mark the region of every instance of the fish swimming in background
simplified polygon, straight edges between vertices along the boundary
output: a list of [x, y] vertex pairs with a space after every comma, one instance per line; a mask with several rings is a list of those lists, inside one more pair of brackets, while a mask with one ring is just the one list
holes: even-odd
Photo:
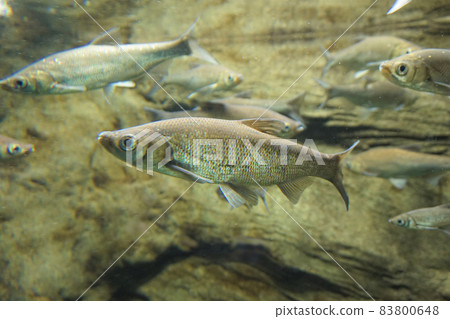
[[23, 156], [30, 153], [34, 151], [34, 146], [30, 144], [23, 143], [9, 137], [4, 136], [0, 134], [0, 161], [11, 159]]
[[434, 207], [423, 208], [415, 210], [396, 216], [389, 220], [389, 222], [398, 226], [407, 228], [412, 229], [417, 229], [438, 230], [450, 234], [450, 203], [449, 203]]
[[314, 176], [330, 181], [340, 193], [348, 210], [349, 200], [342, 182], [343, 176], [340, 165], [345, 156], [355, 147], [357, 142], [345, 152], [334, 154], [321, 153], [309, 146], [298, 144], [292, 141], [280, 138], [274, 135], [284, 128], [284, 122], [270, 119], [254, 119], [235, 121], [205, 118], [179, 118], [154, 122], [121, 130], [101, 132], [98, 136], [98, 140], [105, 149], [118, 158], [140, 169], [151, 169], [157, 172], [191, 181], [218, 184], [224, 196], [233, 207], [256, 205], [260, 196], [264, 201], [264, 192], [259, 186], [277, 185], [287, 198], [293, 203], [297, 203], [304, 189], [310, 185]]
[[378, 81], [368, 80], [364, 80], [357, 84], [337, 85], [332, 85], [322, 80], [316, 79], [315, 80], [318, 84], [326, 90], [326, 97], [319, 107], [322, 108], [331, 99], [339, 97], [343, 97], [350, 101], [356, 105], [372, 108], [387, 108], [394, 107], [399, 109], [406, 105], [413, 104], [416, 100], [418, 98], [414, 91], [402, 88], [385, 80]]
[[[284, 138], [292, 138], [305, 130], [305, 126], [304, 124], [279, 113], [256, 106], [243, 106], [228, 104], [217, 102], [207, 102], [192, 110], [188, 111], [189, 116], [195, 117], [214, 118], [230, 120], [239, 120], [253, 118], [264, 118], [280, 120], [284, 123], [285, 127], [280, 131], [278, 136]], [[156, 110], [145, 106], [143, 109], [152, 115], [152, 121], [164, 120], [184, 117], [188, 117], [185, 111], [168, 112], [160, 110]]]
[[420, 91], [423, 91], [450, 96], [450, 50], [444, 49], [426, 49], [413, 52], [382, 63], [379, 68], [382, 74], [390, 81], [400, 86]]
[[394, 4], [392, 6], [387, 13], [387, 14], [391, 14], [397, 11], [412, 1], [410, 0], [396, 0]]
[[304, 103], [306, 92], [301, 92], [292, 98], [286, 100], [266, 99], [251, 98], [251, 92], [244, 91], [228, 97], [217, 99], [212, 100], [212, 102], [218, 102], [223, 103], [227, 105], [246, 106], [256, 106], [265, 108], [275, 112], [283, 114], [299, 122], [304, 123], [304, 121], [301, 117], [299, 111], [300, 106]]
[[84, 46], [56, 53], [46, 57], [20, 70], [0, 81], [0, 86], [7, 91], [24, 93], [45, 94], [60, 94], [80, 92], [102, 88], [107, 92], [111, 91], [114, 86], [122, 86], [129, 87], [134, 85], [130, 81], [140, 77], [147, 71], [166, 60], [185, 55], [193, 55], [208, 60], [212, 58], [202, 49], [198, 45], [191, 37], [195, 22], [177, 39], [172, 41], [152, 43], [111, 45], [112, 44], [97, 44], [102, 40], [109, 39], [109, 34], [105, 34]]
[[[160, 86], [171, 85], [178, 85], [192, 92], [186, 97], [189, 99], [194, 99], [200, 96], [205, 96], [217, 91], [229, 90], [241, 83], [243, 80], [243, 75], [219, 64], [193, 64], [191, 69], [181, 72], [170, 74], [163, 76], [159, 82]], [[152, 89], [145, 97], [147, 100], [152, 99], [153, 95], [160, 89], [159, 85], [155, 84]]]
[[337, 52], [331, 53], [327, 51], [324, 51], [327, 62], [323, 70], [322, 77], [327, 73], [330, 68], [336, 65], [341, 65], [348, 69], [359, 71], [359, 73], [365, 73], [369, 69], [377, 70], [381, 62], [421, 49], [421, 47], [404, 39], [392, 36], [369, 36], [360, 41]]
[[358, 154], [346, 160], [346, 166], [353, 171], [367, 176], [380, 177], [389, 179], [394, 186], [400, 189], [404, 187], [408, 178], [421, 177], [426, 177], [431, 184], [437, 184], [438, 180], [446, 171], [450, 170], [450, 157], [446, 156], [427, 154], [411, 151], [406, 149], [391, 147], [377, 147]]

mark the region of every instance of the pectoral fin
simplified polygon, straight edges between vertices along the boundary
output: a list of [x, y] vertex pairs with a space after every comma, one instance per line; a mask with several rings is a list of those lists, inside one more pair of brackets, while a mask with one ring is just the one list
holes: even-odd
[[313, 180], [311, 177], [303, 177], [294, 181], [281, 184], [277, 185], [286, 197], [294, 204], [296, 204], [299, 200], [301, 195], [306, 188], [312, 184]]
[[197, 97], [199, 95], [207, 95], [212, 93], [218, 86], [217, 82], [212, 84], [208, 85], [201, 88], [191, 93], [187, 96], [187, 99], [193, 99]]
[[53, 83], [51, 86], [51, 88], [56, 88], [58, 91], [58, 93], [70, 93], [83, 92], [87, 91], [87, 88], [84, 86], [71, 86], [57, 83]]
[[399, 189], [403, 189], [406, 184], [407, 180], [405, 179], [393, 178], [389, 178], [389, 180], [395, 187]]
[[186, 179], [196, 180], [199, 183], [214, 183], [213, 181], [202, 177], [198, 175], [175, 164], [171, 163], [166, 165], [167, 168], [172, 169], [176, 171], [185, 175]]
[[434, 81], [434, 83], [440, 86], [446, 87], [446, 88], [450, 89], [450, 84], [446, 84], [448, 83]]

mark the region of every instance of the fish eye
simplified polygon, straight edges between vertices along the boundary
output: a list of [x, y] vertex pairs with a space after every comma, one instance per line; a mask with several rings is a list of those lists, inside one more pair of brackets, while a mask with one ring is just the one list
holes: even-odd
[[228, 78], [229, 81], [232, 81], [233, 79], [232, 75], [229, 75]]
[[408, 72], [408, 66], [406, 64], [402, 63], [398, 65], [396, 69], [396, 73], [401, 76], [403, 76], [407, 74]]
[[19, 78], [14, 80], [14, 85], [15, 89], [22, 89], [27, 87], [28, 83], [26, 80]]
[[16, 144], [9, 144], [7, 148], [7, 151], [9, 155], [15, 155], [21, 152], [22, 148], [21, 149], [20, 145]]
[[136, 139], [133, 135], [126, 135], [120, 139], [119, 144], [120, 148], [124, 151], [131, 151], [135, 149], [137, 144]]
[[404, 223], [404, 221], [403, 220], [399, 218], [398, 220], [397, 218], [397, 224], [399, 225], [403, 225]]

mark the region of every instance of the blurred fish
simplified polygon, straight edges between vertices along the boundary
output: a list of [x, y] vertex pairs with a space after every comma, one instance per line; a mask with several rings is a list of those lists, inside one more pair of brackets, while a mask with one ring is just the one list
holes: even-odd
[[406, 149], [391, 147], [377, 147], [356, 155], [346, 161], [346, 166], [353, 171], [368, 176], [380, 177], [389, 179], [393, 185], [400, 189], [404, 187], [406, 183], [406, 179], [416, 177], [427, 177], [430, 183], [437, 184], [438, 180], [444, 172], [450, 170], [450, 157], [438, 155], [434, 155], [415, 152]]
[[11, 7], [9, 6], [7, 1], [5, 0], [0, 0], [0, 17], [9, 17], [13, 15], [13, 12]]
[[322, 80], [315, 79], [315, 81], [326, 90], [326, 100], [318, 107], [321, 108], [331, 99], [338, 97], [343, 97], [357, 105], [372, 108], [388, 108], [393, 107], [400, 108], [406, 105], [412, 104], [417, 98], [417, 94], [410, 90], [399, 87], [384, 80], [379, 81], [365, 80], [361, 83], [342, 85], [332, 85]]
[[[253, 118], [263, 118], [281, 120], [285, 126], [280, 132], [280, 137], [287, 138], [294, 137], [305, 130], [305, 125], [279, 113], [270, 110], [266, 110], [266, 108], [255, 106], [244, 106], [228, 104], [217, 102], [208, 102], [201, 105], [193, 110], [188, 111], [189, 115], [193, 117], [216, 118], [230, 120], [237, 120]], [[154, 121], [185, 117], [189, 116], [184, 111], [168, 112], [147, 107], [143, 109], [152, 114], [152, 120]]]
[[18, 141], [6, 136], [0, 135], [0, 161], [6, 160], [26, 155], [34, 151], [34, 146], [30, 144], [26, 144]]
[[224, 103], [228, 105], [251, 106], [258, 106], [267, 109], [270, 107], [270, 110], [283, 114], [292, 118], [299, 122], [304, 123], [304, 121], [299, 114], [299, 110], [300, 106], [304, 103], [306, 92], [301, 92], [292, 98], [287, 100], [275, 100], [263, 99], [251, 98], [251, 92], [245, 91], [246, 92], [241, 92], [229, 97], [218, 99], [213, 100], [213, 102], [217, 102]]
[[434, 207], [423, 208], [415, 210], [396, 216], [389, 220], [389, 222], [398, 226], [412, 229], [416, 229], [439, 230], [444, 232], [450, 235], [450, 203]]
[[325, 56], [327, 59], [327, 63], [322, 72], [322, 77], [327, 73], [330, 68], [336, 65], [342, 65], [347, 68], [353, 70], [358, 70], [377, 69], [381, 62], [421, 49], [422, 48], [406, 40], [392, 36], [372, 36], [370, 37], [366, 37], [362, 40], [333, 54], [325, 50]]
[[109, 39], [109, 35], [105, 34], [91, 41], [88, 45], [53, 54], [38, 61], [22, 69], [0, 81], [0, 86], [7, 91], [24, 93], [47, 94], [60, 94], [82, 92], [93, 89], [104, 88], [106, 92], [110, 91], [114, 85], [129, 87], [134, 85], [130, 81], [145, 74], [144, 70], [148, 70], [166, 60], [185, 55], [196, 55], [206, 59], [213, 58], [206, 54], [190, 36], [195, 23], [176, 40], [164, 42], [137, 44], [110, 45], [97, 43]]
[[112, 154], [120, 159], [141, 169], [150, 169], [168, 175], [202, 183], [210, 183], [219, 184], [222, 192], [233, 208], [243, 205], [252, 206], [257, 204], [259, 196], [264, 199], [264, 193], [258, 185], [264, 186], [277, 185], [292, 203], [297, 203], [304, 189], [311, 184], [313, 176], [322, 178], [331, 182], [339, 191], [348, 209], [349, 200], [342, 182], [343, 178], [340, 166], [341, 161], [355, 147], [357, 143], [344, 152], [336, 154], [325, 154], [311, 148], [273, 135], [284, 129], [284, 122], [270, 119], [232, 121], [206, 118], [180, 118], [149, 123], [116, 131], [103, 132], [98, 135], [99, 142]]
[[450, 50], [442, 49], [426, 49], [424, 50], [416, 51], [410, 54], [398, 57], [392, 60], [383, 62], [380, 66], [380, 71], [387, 79], [396, 84], [401, 86], [420, 91], [424, 91], [444, 95], [450, 95]]
[[391, 14], [397, 11], [412, 1], [410, 0], [396, 0], [392, 7], [391, 7], [387, 13], [387, 14]]
[[[162, 77], [159, 83], [161, 86], [170, 85], [178, 85], [188, 90], [193, 91], [186, 97], [189, 99], [194, 99], [199, 96], [205, 96], [217, 91], [229, 90], [241, 83], [244, 80], [242, 75], [230, 69], [218, 64], [194, 64], [191, 69], [186, 71], [167, 75]], [[160, 89], [159, 85], [155, 84], [152, 89], [145, 97], [148, 100], [152, 99], [153, 95]]]

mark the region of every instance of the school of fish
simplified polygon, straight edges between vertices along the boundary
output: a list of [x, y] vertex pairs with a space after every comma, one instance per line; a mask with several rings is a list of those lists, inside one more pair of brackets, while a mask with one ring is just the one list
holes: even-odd
[[[119, 159], [140, 169], [200, 183], [217, 184], [223, 196], [233, 208], [244, 206], [253, 207], [261, 198], [267, 208], [265, 193], [268, 186], [276, 185], [291, 203], [297, 203], [303, 191], [317, 178], [327, 180], [337, 189], [348, 211], [350, 201], [343, 183], [342, 166], [365, 176], [387, 178], [399, 189], [404, 188], [407, 179], [424, 177], [434, 184], [450, 169], [450, 157], [426, 154], [408, 148], [378, 147], [352, 156], [348, 156], [358, 143], [357, 139], [346, 151], [334, 154], [321, 153], [302, 134], [308, 126], [300, 116], [299, 110], [308, 92], [302, 92], [290, 100], [274, 101], [251, 98], [251, 93], [243, 92], [226, 96], [227, 91], [235, 90], [244, 80], [244, 75], [221, 64], [198, 44], [192, 36], [195, 22], [175, 40], [155, 43], [118, 44], [108, 31], [84, 46], [51, 54], [27, 66], [0, 80], [0, 87], [8, 92], [35, 94], [60, 94], [79, 93], [102, 88], [108, 97], [114, 86], [134, 88], [138, 79], [153, 73], [158, 80], [144, 97], [155, 105], [143, 107], [152, 122], [113, 131], [99, 132], [97, 139], [106, 150]], [[379, 108], [392, 108], [392, 112], [414, 104], [419, 91], [450, 96], [450, 50], [445, 48], [424, 48], [407, 40], [391, 35], [365, 36], [339, 52], [323, 52], [327, 60], [320, 78], [315, 81], [325, 90], [323, 108], [330, 99], [342, 97], [354, 104], [375, 110]], [[448, 233], [450, 228], [450, 207], [446, 204], [437, 207], [418, 209], [392, 218], [389, 222], [402, 227], [420, 229], [437, 229]], [[0, 161], [7, 162], [33, 152], [35, 146], [0, 135]], [[172, 86], [185, 91], [186, 109], [176, 111], [165, 109], [158, 99]], [[331, 72], [356, 72], [349, 83], [336, 85], [323, 79]], [[166, 64], [185, 57], [197, 60], [182, 70], [170, 71]], [[387, 14], [392, 14], [411, 1], [398, 0]], [[294, 138], [304, 137], [305, 143], [300, 145]]]

